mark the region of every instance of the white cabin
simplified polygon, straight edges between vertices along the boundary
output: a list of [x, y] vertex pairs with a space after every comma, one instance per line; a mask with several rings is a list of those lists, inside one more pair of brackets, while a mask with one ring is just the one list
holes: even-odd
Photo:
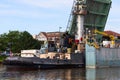
[[40, 54], [39, 51], [40, 50], [21, 50], [21, 57], [34, 57]]

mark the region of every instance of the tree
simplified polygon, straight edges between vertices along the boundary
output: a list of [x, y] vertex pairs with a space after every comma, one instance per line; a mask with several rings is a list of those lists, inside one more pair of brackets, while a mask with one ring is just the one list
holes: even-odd
[[26, 31], [22, 32], [16, 31], [9, 31], [8, 35], [7, 33], [5, 33], [0, 35], [0, 50], [2, 51], [6, 51], [4, 50], [9, 49], [14, 53], [21, 52], [21, 50], [30, 49], [40, 49], [40, 47], [42, 43], [34, 39], [33, 38], [31, 34]]
[[[40, 44], [41, 46], [40, 42], [34, 39], [33, 39], [32, 35], [29, 35], [31, 34], [26, 31], [24, 31], [21, 36], [20, 41], [21, 39], [20, 43], [22, 44], [22, 49], [40, 49]], [[38, 48], [38, 46], [39, 46], [39, 47]]]
[[8, 44], [7, 34], [5, 33], [3, 34], [1, 34], [0, 37], [0, 51], [5, 51], [6, 50], [7, 42]]

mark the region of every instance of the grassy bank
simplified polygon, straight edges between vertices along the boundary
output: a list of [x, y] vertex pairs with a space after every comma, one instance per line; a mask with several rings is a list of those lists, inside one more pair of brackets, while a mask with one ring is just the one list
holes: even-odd
[[0, 56], [0, 62], [1, 62], [6, 59], [7, 56]]

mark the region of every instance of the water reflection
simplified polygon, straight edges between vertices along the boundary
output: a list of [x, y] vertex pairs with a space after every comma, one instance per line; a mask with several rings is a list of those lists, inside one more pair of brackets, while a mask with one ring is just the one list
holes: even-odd
[[85, 70], [83, 69], [53, 69], [49, 70], [51, 69], [43, 70], [28, 70], [30, 71], [26, 70], [19, 70], [15, 69], [15, 70], [13, 69], [11, 70], [4, 70], [0, 72], [0, 79], [5, 80], [85, 80]]
[[96, 69], [86, 69], [86, 80], [96, 80]]
[[1, 65], [0, 66], [0, 80], [120, 80], [120, 68], [109, 68], [93, 69], [78, 69], [80, 68], [74, 69], [52, 69], [40, 70], [42, 69], [36, 70], [27, 70], [29, 69], [25, 70], [27, 69], [21, 70], [13, 69], [9, 70], [5, 69], [5, 66]]
[[86, 80], [120, 80], [120, 68], [100, 68], [98, 69], [86, 69]]
[[[85, 71], [82, 69], [63, 69], [65, 70], [61, 69], [57, 69], [59, 70], [47, 70], [46, 72], [42, 71], [39, 71], [43, 73], [39, 73], [39, 78], [47, 80], [57, 80], [55, 79], [62, 80], [84, 80], [85, 78]], [[46, 78], [46, 76], [47, 76], [47, 77]]]
[[101, 79], [102, 80], [120, 80], [120, 68], [107, 68], [103, 69], [97, 69], [96, 75], [98, 79], [99, 77], [99, 80]]

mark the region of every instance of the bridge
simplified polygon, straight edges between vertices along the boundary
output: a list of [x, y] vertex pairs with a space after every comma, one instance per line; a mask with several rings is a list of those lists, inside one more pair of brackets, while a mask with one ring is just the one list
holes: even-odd
[[85, 30], [87, 29], [91, 29], [89, 30], [94, 29], [96, 29], [100, 31], [104, 31], [107, 20], [109, 13], [109, 12], [111, 5], [112, 1], [110, 0], [74, 0], [71, 12], [71, 15], [70, 15], [66, 31], [67, 31], [71, 34], [76, 34], [74, 33], [78, 30], [77, 25], [78, 22], [77, 21], [78, 15], [81, 15], [80, 13], [75, 12], [77, 4], [78, 5], [82, 5], [82, 9], [86, 11], [83, 11], [82, 14], [83, 16], [84, 14], [84, 20], [83, 24], [84, 22], [83, 26], [84, 30], [83, 28], [84, 31], [83, 32], [87, 31]]

